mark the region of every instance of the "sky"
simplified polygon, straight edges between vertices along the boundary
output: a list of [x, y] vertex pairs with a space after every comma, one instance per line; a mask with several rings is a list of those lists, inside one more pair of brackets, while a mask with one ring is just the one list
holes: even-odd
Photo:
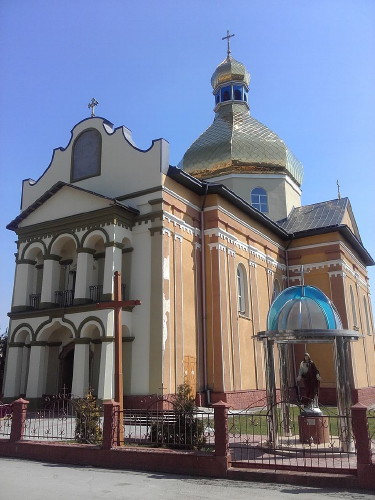
[[[177, 165], [187, 148], [212, 123], [214, 102], [209, 80], [216, 67], [226, 57], [226, 42], [222, 40], [228, 29], [236, 35], [231, 40], [232, 56], [246, 65], [251, 75], [249, 101], [252, 115], [279, 135], [302, 163], [305, 170], [302, 199], [304, 205], [337, 198], [337, 179], [340, 185], [341, 196], [349, 196], [365, 248], [375, 257], [374, 199], [375, 195], [374, 153], [375, 139], [375, 2], [371, 0], [241, 0], [235, 1], [203, 0], [136, 0], [0, 0], [0, 167], [3, 181], [0, 185], [0, 236], [1, 240], [0, 333], [8, 326], [7, 313], [10, 309], [15, 265], [16, 235], [4, 227], [19, 214], [22, 179], [38, 179], [50, 163], [53, 149], [67, 146], [74, 125], [89, 115], [88, 103], [93, 96], [100, 102], [95, 115], [108, 119], [117, 127], [123, 125], [132, 130], [138, 148], [147, 149], [153, 140], [162, 137], [169, 141], [171, 151], [170, 164]], [[375, 268], [370, 268], [369, 273], [375, 288]]]

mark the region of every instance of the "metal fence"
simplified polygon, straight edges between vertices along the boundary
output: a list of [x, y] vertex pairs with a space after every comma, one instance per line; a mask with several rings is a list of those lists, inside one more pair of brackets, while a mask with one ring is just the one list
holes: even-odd
[[255, 466], [259, 468], [285, 469], [292, 470], [330, 471], [355, 472], [356, 468], [356, 451], [355, 444], [351, 430], [351, 421], [349, 415], [337, 415], [333, 409], [325, 409], [322, 416], [312, 416], [301, 414], [300, 408], [296, 406], [286, 406], [281, 403], [270, 409], [249, 409], [238, 412], [232, 412], [229, 416], [229, 442], [232, 466], [240, 467]]
[[375, 408], [371, 408], [373, 409], [368, 410], [367, 414], [368, 426], [369, 437], [371, 446], [372, 461], [375, 462]]
[[24, 437], [25, 440], [33, 440], [69, 442], [92, 444], [99, 444], [102, 442], [103, 430], [103, 411], [101, 407], [93, 407], [87, 403], [87, 399], [66, 400], [57, 401], [50, 407], [27, 413], [25, 422]]
[[125, 410], [119, 417], [123, 424], [124, 443], [141, 446], [156, 447], [163, 447], [175, 449], [183, 449], [213, 451], [215, 431], [214, 430], [214, 417], [212, 412], [206, 411], [183, 412], [174, 410], [143, 409]]
[[9, 438], [12, 424], [12, 406], [9, 404], [4, 404], [0, 402], [0, 438]]

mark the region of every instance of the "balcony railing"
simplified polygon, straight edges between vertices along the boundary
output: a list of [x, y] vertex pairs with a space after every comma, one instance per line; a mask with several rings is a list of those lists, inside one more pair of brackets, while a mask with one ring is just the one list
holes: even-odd
[[29, 297], [29, 305], [34, 309], [39, 309], [40, 305], [41, 294], [39, 293], [37, 294], [30, 294]]
[[[91, 301], [96, 302], [101, 302], [104, 300], [103, 297], [103, 285], [93, 285], [89, 287], [89, 297]], [[121, 287], [121, 300], [125, 300], [127, 299], [126, 292], [126, 284], [122, 284]]]
[[103, 285], [93, 285], [89, 287], [89, 296], [91, 301], [96, 302], [102, 302], [103, 298]]
[[74, 295], [74, 291], [72, 290], [64, 290], [62, 291], [56, 291], [55, 294], [55, 302], [58, 306], [59, 307], [68, 307], [73, 305]]

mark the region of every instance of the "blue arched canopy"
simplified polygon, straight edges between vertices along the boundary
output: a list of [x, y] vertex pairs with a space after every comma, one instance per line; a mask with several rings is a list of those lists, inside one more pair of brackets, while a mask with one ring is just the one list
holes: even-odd
[[300, 330], [342, 330], [342, 325], [340, 317], [334, 305], [326, 295], [316, 287], [300, 285], [290, 287], [281, 292], [275, 299], [270, 308], [267, 320], [267, 331]]

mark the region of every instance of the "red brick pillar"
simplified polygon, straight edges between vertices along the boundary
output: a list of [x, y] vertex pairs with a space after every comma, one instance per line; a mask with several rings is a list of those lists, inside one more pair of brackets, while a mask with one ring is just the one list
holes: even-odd
[[21, 398], [12, 403], [12, 423], [10, 437], [10, 441], [20, 441], [23, 437], [27, 409], [29, 402]]
[[230, 405], [222, 401], [220, 401], [212, 405], [214, 409], [215, 438], [215, 455], [228, 458], [229, 454], [229, 445], [228, 422], [228, 409]]
[[103, 433], [103, 438], [102, 449], [111, 449], [117, 442], [118, 431], [119, 421], [119, 403], [111, 400], [103, 403], [104, 412]]
[[358, 403], [351, 407], [352, 421], [352, 426], [353, 434], [355, 439], [357, 452], [357, 465], [366, 465], [371, 463], [371, 445], [368, 430], [368, 424], [366, 412], [367, 412], [367, 407], [360, 403]]

